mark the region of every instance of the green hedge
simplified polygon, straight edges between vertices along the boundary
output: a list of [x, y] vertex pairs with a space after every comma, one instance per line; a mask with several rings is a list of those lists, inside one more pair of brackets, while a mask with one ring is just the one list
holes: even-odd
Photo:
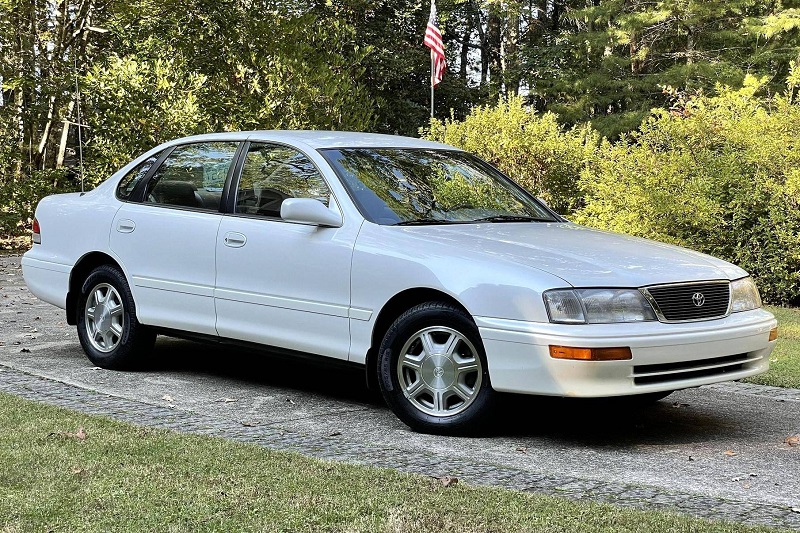
[[756, 279], [765, 300], [774, 303], [800, 304], [800, 105], [793, 100], [792, 89], [782, 96], [760, 97], [761, 80], [749, 79], [740, 91], [720, 88], [718, 96], [683, 98], [670, 110], [655, 110], [636, 132], [612, 143], [585, 129], [561, 130], [552, 115], [538, 115], [526, 109], [520, 98], [504, 102], [493, 108], [477, 108], [463, 121], [433, 121], [430, 130], [423, 133], [429, 138], [453, 144], [485, 157], [577, 223], [681, 245], [727, 259], [747, 269]]

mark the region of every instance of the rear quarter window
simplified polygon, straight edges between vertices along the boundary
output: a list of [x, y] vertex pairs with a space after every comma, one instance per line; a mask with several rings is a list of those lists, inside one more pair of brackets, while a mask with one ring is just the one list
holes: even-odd
[[157, 154], [148, 158], [138, 165], [122, 178], [118, 185], [116, 193], [117, 198], [123, 201], [129, 201], [131, 195], [140, 181], [145, 177], [152, 166], [159, 159], [159, 154]]

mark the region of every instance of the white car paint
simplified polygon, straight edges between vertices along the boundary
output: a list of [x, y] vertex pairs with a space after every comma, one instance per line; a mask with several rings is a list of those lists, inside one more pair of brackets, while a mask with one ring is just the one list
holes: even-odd
[[[25, 254], [22, 265], [26, 282], [35, 296], [64, 309], [72, 270], [81, 258], [92, 252], [107, 254], [119, 264], [130, 284], [141, 324], [213, 335], [366, 363], [378, 317], [390, 299], [406, 291], [424, 289], [444, 293], [462, 305], [474, 319], [484, 342], [492, 385], [495, 390], [549, 395], [608, 396], [671, 390], [749, 376], [765, 371], [774, 342], [767, 339], [776, 319], [762, 309], [730, 314], [720, 319], [678, 324], [655, 322], [577, 325], [550, 324], [541, 294], [548, 289], [575, 287], [638, 287], [675, 282], [737, 279], [747, 275], [742, 269], [710, 256], [669, 245], [585, 228], [571, 223], [485, 223], [448, 226], [382, 226], [366, 221], [318, 149], [342, 147], [455, 149], [438, 143], [395, 136], [333, 132], [282, 132], [278, 131], [204, 135], [172, 141], [145, 153], [87, 194], [56, 195], [43, 199], [35, 214], [42, 228], [42, 242]], [[272, 141], [292, 146], [307, 155], [325, 178], [332, 192], [331, 209], [342, 216], [342, 227], [323, 227], [123, 202], [115, 197], [116, 184], [138, 163], [167, 147], [187, 142], [221, 141]], [[699, 360], [746, 353], [746, 361], [741, 370], [641, 385], [634, 382], [635, 366]], [[631, 346], [632, 361], [569, 361], [550, 358], [549, 344], [591, 347]]]

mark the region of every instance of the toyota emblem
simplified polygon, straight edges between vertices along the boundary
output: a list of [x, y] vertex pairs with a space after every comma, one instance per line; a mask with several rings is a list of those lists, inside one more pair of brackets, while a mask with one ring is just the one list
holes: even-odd
[[692, 295], [692, 300], [693, 304], [697, 307], [701, 307], [703, 306], [705, 301], [705, 297], [703, 293], [697, 292]]

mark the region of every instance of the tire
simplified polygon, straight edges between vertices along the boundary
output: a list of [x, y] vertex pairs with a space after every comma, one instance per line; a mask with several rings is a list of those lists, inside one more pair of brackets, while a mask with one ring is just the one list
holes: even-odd
[[383, 397], [396, 416], [415, 431], [426, 433], [456, 435], [482, 433], [488, 426], [488, 418], [496, 399], [496, 393], [492, 390], [484, 348], [477, 328], [469, 315], [453, 305], [441, 302], [428, 302], [413, 307], [398, 317], [385, 334], [379, 350], [378, 380]]
[[92, 271], [83, 282], [77, 304], [77, 330], [81, 345], [89, 360], [98, 367], [109, 369], [131, 369], [153, 351], [156, 334], [138, 322], [133, 297], [126, 278], [118, 268], [110, 265], [101, 265]]

